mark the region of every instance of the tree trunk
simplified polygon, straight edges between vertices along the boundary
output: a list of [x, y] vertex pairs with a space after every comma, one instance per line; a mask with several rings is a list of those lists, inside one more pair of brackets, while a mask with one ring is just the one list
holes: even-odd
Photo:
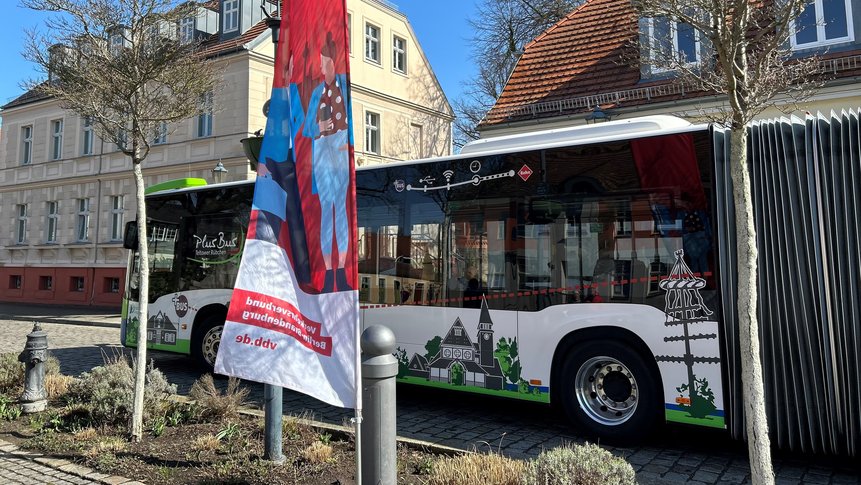
[[757, 312], [758, 253], [753, 213], [752, 191], [747, 159], [747, 133], [745, 124], [737, 124], [733, 126], [731, 134], [731, 174], [734, 187], [733, 193], [736, 211], [738, 266], [738, 316], [743, 392], [743, 404], [753, 485], [773, 484], [774, 480], [766, 415]]
[[138, 247], [140, 280], [139, 285], [139, 319], [135, 365], [135, 382], [133, 400], [133, 409], [131, 427], [131, 439], [137, 443], [141, 440], [143, 432], [143, 415], [146, 366], [148, 308], [149, 262], [145, 199], [144, 193], [145, 189], [140, 160], [133, 159], [133, 169], [136, 191], [138, 231]]

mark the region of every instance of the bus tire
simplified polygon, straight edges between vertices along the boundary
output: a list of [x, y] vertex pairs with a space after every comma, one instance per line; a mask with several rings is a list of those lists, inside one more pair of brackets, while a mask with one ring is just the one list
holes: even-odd
[[205, 369], [212, 371], [214, 367], [216, 356], [220, 345], [221, 335], [224, 328], [225, 321], [223, 316], [219, 314], [214, 314], [204, 318], [195, 329], [191, 344], [191, 353], [196, 362]]
[[609, 442], [631, 443], [646, 437], [661, 420], [661, 403], [659, 381], [654, 372], [640, 353], [619, 341], [591, 341], [578, 345], [569, 352], [561, 371], [562, 406], [568, 418], [587, 435]]

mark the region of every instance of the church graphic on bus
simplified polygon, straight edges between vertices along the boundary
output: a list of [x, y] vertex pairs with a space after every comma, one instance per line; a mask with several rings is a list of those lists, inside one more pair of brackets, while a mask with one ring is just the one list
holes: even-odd
[[472, 342], [459, 316], [454, 322], [441, 342], [439, 352], [428, 361], [423, 355], [415, 353], [409, 363], [409, 375], [415, 377], [443, 383], [480, 387], [491, 390], [505, 390], [505, 377], [498, 361], [494, 354], [493, 323], [486, 303], [483, 299], [478, 325], [477, 342]]

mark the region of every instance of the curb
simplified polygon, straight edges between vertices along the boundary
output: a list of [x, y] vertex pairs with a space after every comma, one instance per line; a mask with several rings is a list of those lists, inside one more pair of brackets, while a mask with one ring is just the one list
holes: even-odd
[[24, 459], [52, 469], [98, 483], [109, 485], [144, 485], [143, 482], [116, 475], [103, 474], [65, 459], [57, 458], [47, 455], [22, 449], [15, 445], [4, 440], [0, 439], [0, 456], [5, 458], [12, 457], [20, 459]]
[[[396, 443], [402, 444], [411, 449], [428, 451], [434, 454], [450, 456], [471, 453], [470, 451], [446, 446], [410, 438], [396, 436]], [[341, 437], [349, 437], [352, 439], [355, 433], [354, 428], [350, 427], [315, 421], [303, 418], [290, 416], [300, 424], [308, 426], [318, 430], [322, 430]], [[264, 411], [253, 409], [241, 409], [239, 414], [263, 418], [265, 415]]]
[[[449, 456], [472, 453], [470, 451], [406, 437], [396, 436], [396, 443], [402, 444], [411, 449], [426, 451], [436, 454]], [[352, 438], [355, 433], [353, 427], [332, 424], [289, 415], [281, 415], [293, 418], [300, 424], [312, 427], [312, 428], [329, 432], [344, 437], [348, 436]], [[244, 415], [265, 418], [265, 412], [261, 410], [244, 407], [239, 410], [240, 414]], [[187, 403], [193, 403], [194, 401], [183, 395], [174, 395], [167, 398], [176, 402]]]
[[92, 321], [84, 321], [75, 319], [71, 319], [50, 317], [24, 317], [5, 314], [0, 314], [0, 320], [7, 320], [33, 322], [84, 326], [88, 326], [110, 328], [115, 328], [119, 329], [122, 325], [119, 323], [115, 323]]

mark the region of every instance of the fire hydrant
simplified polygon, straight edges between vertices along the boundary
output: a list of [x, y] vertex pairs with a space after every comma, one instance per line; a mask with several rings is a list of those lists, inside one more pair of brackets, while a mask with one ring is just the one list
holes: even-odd
[[45, 365], [48, 355], [47, 335], [42, 329], [39, 323], [35, 321], [33, 331], [28, 334], [24, 351], [19, 355], [18, 360], [25, 363], [25, 372], [24, 391], [19, 400], [23, 413], [33, 413], [43, 411], [47, 408], [47, 393], [45, 387]]

